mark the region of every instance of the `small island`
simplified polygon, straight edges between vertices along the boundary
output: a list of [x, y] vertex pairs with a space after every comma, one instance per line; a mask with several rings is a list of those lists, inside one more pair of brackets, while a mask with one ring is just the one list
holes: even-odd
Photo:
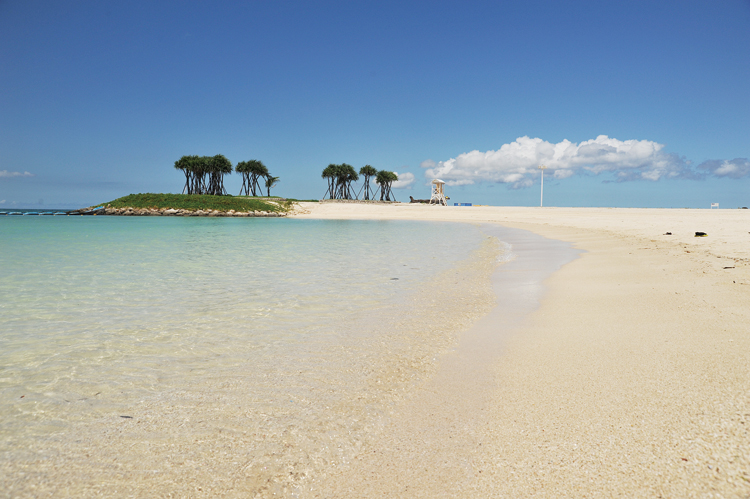
[[[243, 176], [243, 185], [239, 196], [233, 196], [227, 193], [223, 181], [224, 175], [233, 173], [232, 163], [224, 156], [220, 154], [213, 156], [184, 156], [174, 163], [174, 168], [180, 170], [185, 176], [185, 184], [181, 194], [146, 193], [132, 194], [104, 203], [68, 213], [86, 215], [155, 216], [197, 216], [220, 217], [281, 217], [292, 211], [295, 200], [270, 195], [270, 189], [279, 182], [279, 177], [272, 176], [267, 168], [260, 160], [240, 161], [233, 170], [239, 173]], [[267, 197], [262, 196], [261, 181], [266, 188]]]
[[132, 216], [184, 216], [277, 217], [284, 216], [293, 209], [294, 200], [277, 197], [267, 197], [263, 198], [226, 195], [222, 196], [191, 194], [166, 194], [145, 193], [141, 194], [131, 194], [85, 210], [80, 213], [111, 215]]

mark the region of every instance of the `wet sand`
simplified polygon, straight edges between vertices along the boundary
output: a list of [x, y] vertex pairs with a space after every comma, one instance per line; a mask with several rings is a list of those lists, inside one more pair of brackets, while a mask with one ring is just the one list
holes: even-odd
[[[476, 223], [498, 223], [571, 244], [583, 253], [546, 279], [538, 309], [517, 311], [501, 328], [493, 317], [509, 297], [499, 296], [501, 306], [463, 335], [458, 349], [445, 357], [437, 374], [401, 406], [379, 439], [350, 465], [323, 479], [314, 493], [319, 497], [750, 497], [750, 214], [745, 210], [673, 210], [393, 206], [334, 204], [302, 205], [308, 212], [300, 217], [448, 220]], [[694, 238], [695, 231], [708, 232], [708, 238]]]

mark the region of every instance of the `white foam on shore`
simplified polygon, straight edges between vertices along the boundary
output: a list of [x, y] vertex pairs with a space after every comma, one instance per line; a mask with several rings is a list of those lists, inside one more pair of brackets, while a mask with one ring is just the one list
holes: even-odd
[[517, 255], [512, 251], [513, 247], [510, 243], [503, 241], [499, 241], [501, 249], [501, 253], [497, 259], [498, 263], [506, 263], [511, 261], [516, 258]]

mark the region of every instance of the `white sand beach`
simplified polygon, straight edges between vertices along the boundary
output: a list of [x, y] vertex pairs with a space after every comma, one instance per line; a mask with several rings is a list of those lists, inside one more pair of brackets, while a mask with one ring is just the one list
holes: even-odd
[[[439, 373], [400, 407], [382, 437], [348, 466], [321, 480], [315, 493], [320, 497], [750, 497], [750, 237], [750, 210], [727, 210], [477, 207], [303, 203], [298, 218], [433, 220], [498, 224], [570, 243], [583, 253], [547, 279], [540, 306], [504, 332], [497, 349], [489, 354], [461, 347], [444, 358]], [[493, 334], [493, 322], [482, 319], [464, 336], [462, 345]], [[706, 232], [708, 237], [693, 237], [696, 231]]]

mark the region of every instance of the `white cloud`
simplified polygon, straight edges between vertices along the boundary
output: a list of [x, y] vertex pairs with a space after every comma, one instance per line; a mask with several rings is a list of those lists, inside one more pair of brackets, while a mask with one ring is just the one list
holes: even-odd
[[0, 204], [5, 204], [6, 202], [6, 200], [4, 199], [2, 200], [0, 200]]
[[24, 172], [13, 172], [6, 170], [0, 170], [0, 178], [6, 178], [29, 177], [34, 177], [35, 175], [31, 173], [26, 171]]
[[553, 173], [554, 178], [558, 179], [562, 179], [567, 178], [571, 176], [575, 173], [573, 170], [567, 169], [561, 169], [559, 170], [555, 170]]
[[663, 178], [688, 177], [693, 176], [686, 162], [674, 154], [663, 152], [664, 145], [649, 140], [620, 140], [601, 135], [596, 138], [576, 144], [567, 140], [554, 144], [538, 138], [520, 137], [513, 142], [502, 146], [497, 150], [482, 152], [475, 150], [438, 163], [428, 159], [422, 163], [427, 178], [441, 178], [451, 185], [465, 185], [486, 181], [512, 184], [513, 187], [524, 187], [532, 184], [539, 175], [538, 165], [547, 165], [547, 173], [558, 179], [567, 178], [577, 173], [588, 172], [595, 174], [610, 172], [620, 181], [641, 179], [656, 180]]
[[415, 179], [415, 175], [409, 172], [401, 173], [394, 172], [398, 176], [398, 180], [393, 182], [392, 188], [401, 189], [406, 188], [410, 186], [414, 183]]
[[698, 166], [699, 170], [706, 171], [715, 176], [719, 177], [740, 178], [750, 176], [750, 161], [746, 158], [736, 158], [732, 160], [710, 160], [705, 162]]

